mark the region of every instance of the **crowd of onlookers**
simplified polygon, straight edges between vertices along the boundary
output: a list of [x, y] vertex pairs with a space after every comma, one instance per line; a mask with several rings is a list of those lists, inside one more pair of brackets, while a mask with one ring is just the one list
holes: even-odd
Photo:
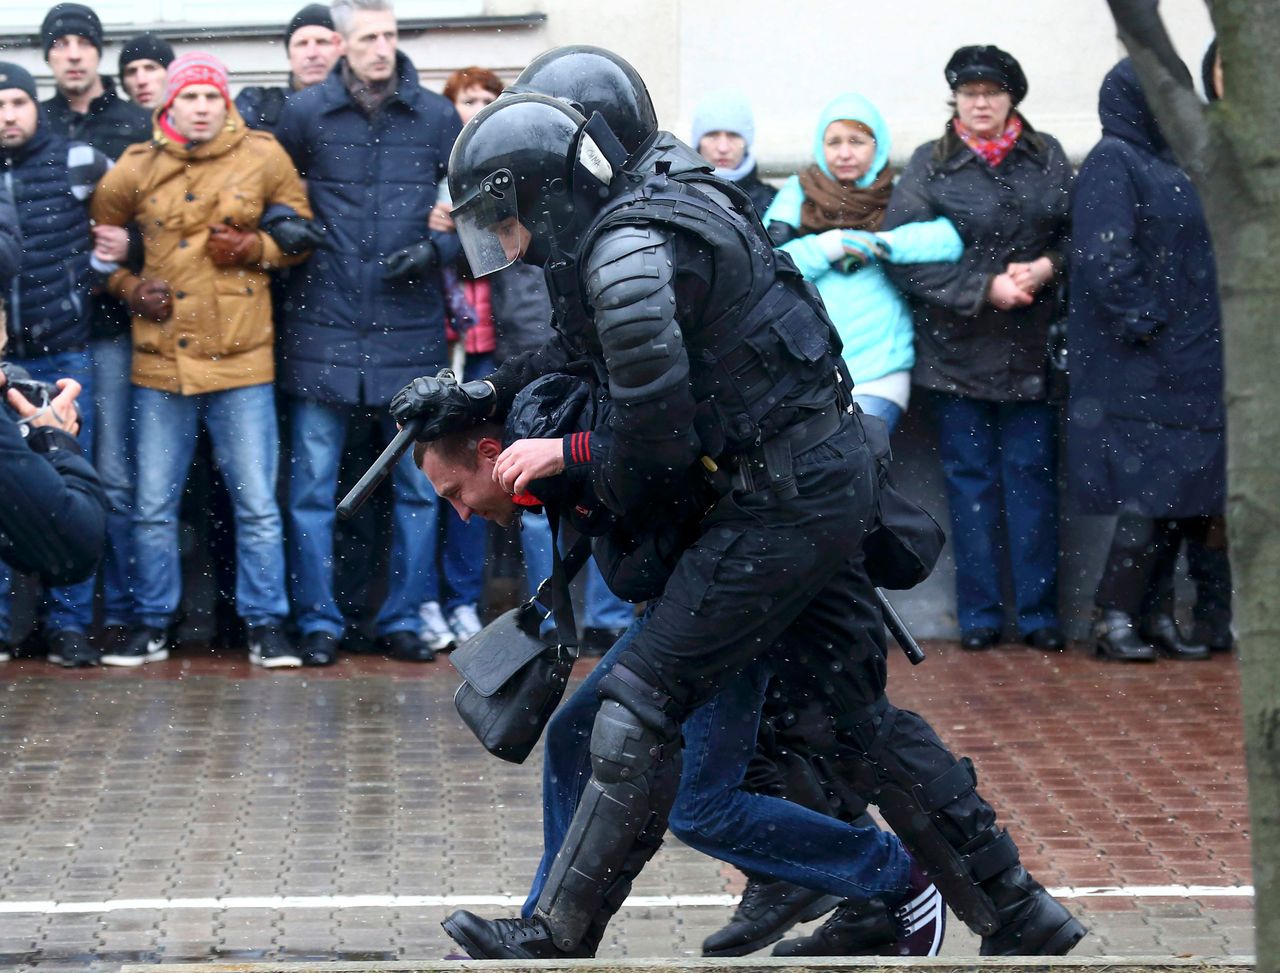
[[[176, 53], [162, 37], [144, 33], [122, 46], [117, 83], [102, 71], [103, 27], [90, 7], [61, 2], [46, 15], [40, 35], [57, 91], [41, 103], [30, 73], [0, 62], [0, 228], [21, 234], [21, 262], [5, 289], [9, 359], [41, 379], [73, 378], [82, 385], [80, 443], [93, 457], [109, 499], [107, 555], [97, 579], [44, 591], [38, 630], [50, 658], [65, 664], [134, 666], [166, 657], [182, 601], [181, 518], [206, 530], [223, 505], [235, 528], [219, 559], [234, 568], [234, 605], [254, 662], [267, 667], [332, 664], [352, 630], [344, 585], [367, 585], [376, 547], [390, 548], [369, 628], [392, 658], [422, 661], [475, 633], [494, 541], [483, 522], [458, 520], [407, 457], [393, 471], [388, 536], [334, 520], [338, 487], [395, 433], [384, 406], [406, 382], [449, 365], [470, 381], [547, 337], [551, 312], [540, 269], [518, 263], [488, 278], [471, 276], [453, 230], [444, 175], [460, 126], [504, 91], [500, 77], [480, 67], [455, 72], [441, 96], [427, 89], [397, 42], [396, 18], [387, 0], [337, 0], [300, 9], [286, 28], [289, 84], [230, 92], [227, 68], [207, 53]], [[954, 110], [942, 133], [894, 171], [888, 123], [864, 94], [840, 93], [817, 114], [810, 162], [776, 189], [757, 175], [751, 106], [736, 92], [709, 93], [697, 106], [691, 142], [718, 174], [745, 189], [774, 241], [819, 290], [841, 339], [860, 408], [896, 428], [914, 395], [934, 416], [950, 505], [962, 647], [976, 651], [998, 643], [1006, 626], [1003, 574], [1011, 576], [1017, 633], [1030, 646], [1053, 651], [1066, 646], [1057, 613], [1058, 424], [1066, 415], [1068, 497], [1084, 512], [1121, 515], [1096, 596], [1095, 649], [1111, 659], [1200, 658], [1230, 646], [1230, 578], [1222, 519], [1225, 481], [1220, 327], [1213, 256], [1196, 191], [1175, 161], [1127, 61], [1105, 77], [1099, 101], [1104, 136], [1076, 173], [1056, 140], [1017, 110], [1030, 84], [1013, 56], [991, 46], [960, 48], [944, 68]], [[586, 578], [585, 646], [603, 652], [633, 615], [594, 570]], [[552, 540], [545, 516], [527, 512], [516, 542], [533, 583], [549, 574]], [[1193, 632], [1180, 632], [1173, 615], [1173, 570], [1184, 542], [1196, 593]], [[9, 657], [10, 575], [0, 567], [0, 659]], [[210, 480], [220, 478], [192, 511], [187, 478]], [[1212, 50], [1204, 71], [1210, 97], [1222, 94]]]

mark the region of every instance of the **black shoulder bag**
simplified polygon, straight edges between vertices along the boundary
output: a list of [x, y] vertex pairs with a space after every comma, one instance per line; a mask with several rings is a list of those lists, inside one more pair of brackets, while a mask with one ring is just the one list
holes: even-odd
[[[562, 699], [573, 663], [578, 656], [577, 629], [568, 585], [590, 555], [590, 537], [581, 535], [562, 561], [558, 547], [559, 517], [548, 507], [547, 514], [551, 529], [553, 565], [551, 577], [543, 582], [534, 598], [498, 617], [450, 655], [450, 660], [464, 680], [455, 693], [454, 704], [464, 723], [492, 755], [519, 765], [532, 751], [553, 711]], [[539, 632], [546, 616], [542, 607], [549, 592], [555, 628], [546, 637]]]

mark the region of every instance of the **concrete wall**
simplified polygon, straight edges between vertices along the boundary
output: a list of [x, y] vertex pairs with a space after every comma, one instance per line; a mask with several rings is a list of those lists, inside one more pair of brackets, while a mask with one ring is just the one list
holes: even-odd
[[[699, 95], [712, 88], [736, 87], [750, 96], [757, 110], [758, 155], [768, 172], [789, 173], [807, 154], [817, 113], [829, 96], [855, 88], [878, 102], [893, 131], [896, 159], [938, 132], [947, 115], [943, 67], [952, 49], [968, 43], [996, 43], [1016, 54], [1028, 75], [1031, 90], [1024, 107], [1033, 124], [1062, 138], [1072, 156], [1080, 157], [1097, 138], [1096, 93], [1103, 74], [1121, 55], [1105, 0], [917, 0], [899, 5], [841, 0], [607, 0], [493, 0], [459, 5], [459, 0], [401, 0], [402, 11], [418, 16], [455, 15], [461, 9], [477, 9], [482, 16], [454, 22], [465, 25], [405, 33], [403, 45], [431, 85], [438, 88], [451, 69], [470, 64], [489, 65], [512, 77], [536, 52], [561, 44], [588, 43], [611, 48], [634, 62], [648, 82], [664, 125], [686, 138]], [[302, 0], [275, 0], [260, 7], [267, 36], [255, 36], [243, 26], [200, 28], [182, 21], [183, 0], [165, 4], [171, 19], [158, 23], [107, 22], [108, 32], [125, 34], [148, 27], [195, 32], [199, 39], [178, 41], [179, 48], [202, 47], [226, 59], [238, 84], [280, 81], [285, 67], [278, 31]], [[1164, 0], [1160, 6], [1180, 51], [1195, 73], [1211, 32], [1204, 0]], [[0, 4], [0, 22], [17, 31], [28, 7], [27, 30], [35, 32], [49, 4]], [[39, 52], [20, 36], [0, 37], [8, 56], [48, 78]], [[535, 28], [485, 24], [485, 17], [507, 17], [542, 13], [546, 20]], [[110, 44], [104, 65], [114, 71], [119, 45]]]

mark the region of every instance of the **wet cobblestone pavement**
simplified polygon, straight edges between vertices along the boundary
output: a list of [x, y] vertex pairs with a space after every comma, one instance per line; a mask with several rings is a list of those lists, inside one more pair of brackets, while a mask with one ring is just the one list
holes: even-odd
[[[237, 655], [186, 651], [139, 671], [63, 671], [38, 661], [0, 663], [0, 969], [113, 970], [126, 963], [234, 960], [437, 959], [453, 951], [438, 922], [460, 904], [490, 915], [511, 914], [540, 855], [537, 755], [521, 768], [488, 758], [457, 719], [450, 702], [457, 678], [446, 662], [420, 666], [347, 656], [332, 670], [260, 671]], [[1128, 667], [1097, 663], [1079, 648], [1058, 657], [1011, 645], [977, 656], [934, 642], [928, 663], [914, 670], [895, 655], [889, 687], [896, 704], [925, 713], [953, 748], [974, 757], [981, 785], [1024, 850], [1026, 863], [1046, 885], [1062, 889], [1093, 931], [1075, 955], [1241, 956], [1252, 952], [1252, 899], [1236, 887], [1249, 885], [1248, 823], [1239, 712], [1239, 675], [1234, 658]], [[741, 881], [736, 872], [669, 840], [613, 926], [601, 955], [696, 956], [703, 937], [725, 921]], [[953, 921], [943, 955], [975, 956], [978, 941]]]

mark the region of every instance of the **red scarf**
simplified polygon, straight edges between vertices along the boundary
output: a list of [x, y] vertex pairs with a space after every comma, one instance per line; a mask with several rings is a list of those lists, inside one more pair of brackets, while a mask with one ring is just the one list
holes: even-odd
[[952, 122], [954, 132], [971, 150], [993, 168], [999, 167], [1017, 142], [1023, 132], [1023, 124], [1018, 114], [1015, 112], [1010, 114], [1007, 124], [1002, 133], [992, 138], [985, 138], [974, 133], [963, 124], [957, 116]]

